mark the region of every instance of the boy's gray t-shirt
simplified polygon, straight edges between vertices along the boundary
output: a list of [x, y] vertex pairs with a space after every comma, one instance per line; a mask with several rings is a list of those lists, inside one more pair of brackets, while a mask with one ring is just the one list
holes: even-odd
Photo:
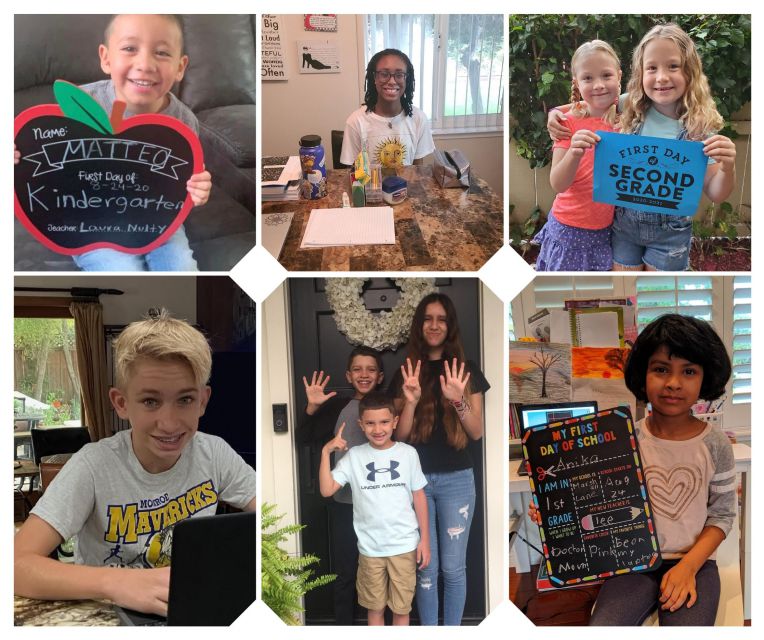
[[165, 473], [151, 474], [143, 468], [133, 452], [130, 431], [123, 431], [114, 436], [85, 446], [69, 460], [44, 493], [32, 511], [56, 530], [65, 540], [78, 533], [75, 563], [93, 566], [156, 567], [169, 566], [173, 524], [186, 518], [215, 515], [217, 502], [222, 500], [238, 508], [244, 508], [256, 495], [255, 471], [220, 437], [198, 432], [185, 448], [176, 464]]
[[[116, 97], [115, 88], [111, 79], [108, 79], [82, 85], [79, 87], [89, 94], [110, 114]], [[176, 97], [170, 92], [168, 94], [170, 101], [168, 105], [160, 114], [173, 117], [179, 120], [188, 126], [198, 135], [199, 133], [199, 125], [198, 120], [192, 111]], [[126, 111], [124, 115], [125, 118], [136, 114]]]
[[[336, 423], [334, 430], [334, 434], [336, 435], [341, 425], [345, 422], [345, 428], [343, 432], [343, 438], [347, 443], [348, 449], [367, 443], [367, 439], [359, 425], [359, 406], [360, 400], [353, 397], [341, 411]], [[347, 504], [352, 504], [352, 491], [349, 483], [337, 491], [333, 497], [335, 501]], [[334, 455], [335, 467], [347, 452], [343, 451], [337, 451]]]

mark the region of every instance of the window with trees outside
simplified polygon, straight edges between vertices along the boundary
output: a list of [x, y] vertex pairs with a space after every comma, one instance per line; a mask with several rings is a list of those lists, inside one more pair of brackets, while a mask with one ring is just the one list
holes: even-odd
[[75, 320], [70, 318], [15, 317], [14, 322], [14, 427], [18, 430], [26, 430], [32, 426], [81, 426], [81, 391], [76, 359], [75, 336]]

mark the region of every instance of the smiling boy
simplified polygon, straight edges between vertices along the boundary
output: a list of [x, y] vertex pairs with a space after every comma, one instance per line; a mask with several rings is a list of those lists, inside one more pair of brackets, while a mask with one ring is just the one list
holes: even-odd
[[[342, 424], [357, 425], [359, 418], [358, 408], [360, 400], [369, 393], [377, 389], [384, 377], [380, 353], [366, 346], [356, 346], [348, 357], [345, 378], [353, 390], [353, 396], [339, 395], [335, 392], [325, 392], [331, 377], [315, 371], [310, 381], [303, 377], [308, 402], [303, 416], [298, 425], [296, 440], [301, 445], [316, 442], [322, 445], [334, 437]], [[357, 540], [353, 527], [353, 502], [350, 487], [346, 486], [335, 493], [329, 505], [329, 514], [333, 567], [337, 577], [333, 584], [333, 594], [335, 623], [339, 625], [350, 625], [354, 624], [356, 595], [355, 583], [358, 566]], [[366, 443], [366, 439], [360, 429], [353, 429], [345, 436], [348, 448]], [[335, 454], [335, 463], [341, 459], [345, 452], [340, 451]]]
[[[131, 323], [114, 343], [116, 384], [108, 394], [117, 414], [130, 422], [131, 429], [88, 445], [70, 459], [40, 499], [15, 538], [15, 594], [40, 599], [106, 598], [121, 606], [145, 612], [166, 615], [169, 586], [169, 566], [173, 524], [191, 517], [214, 516], [219, 500], [252, 512], [255, 508], [255, 473], [222, 439], [196, 431], [209, 399], [210, 349], [203, 335], [184, 321], [171, 318], [164, 310], [157, 318]], [[63, 541], [77, 534], [75, 565], [65, 565], [47, 556]]]
[[[430, 563], [430, 552], [427, 502], [424, 491], [426, 483], [416, 451], [412, 446], [391, 440], [398, 422], [393, 399], [378, 393], [369, 393], [360, 400], [358, 425], [369, 442], [349, 449], [343, 436], [345, 424], [340, 427], [335, 437], [323, 447], [319, 471], [319, 484], [322, 497], [334, 495], [344, 485], [349, 484], [353, 493], [353, 524], [358, 540], [359, 559], [356, 585], [359, 604], [368, 609], [368, 625], [383, 625], [386, 605], [393, 612], [393, 625], [408, 625], [415, 586], [417, 565], [422, 569]], [[348, 451], [331, 471], [330, 455], [337, 451]]]
[[[97, 48], [101, 69], [110, 78], [83, 85], [81, 88], [92, 96], [108, 114], [113, 114], [116, 101], [125, 102], [124, 118], [139, 114], [158, 114], [178, 119], [198, 136], [200, 132], [199, 122], [192, 111], [170, 92], [173, 85], [183, 79], [189, 60], [183, 52], [183, 24], [180, 16], [168, 14], [119, 14], [111, 17], [105, 30], [103, 43]], [[145, 254], [134, 254], [107, 248], [93, 250], [72, 257], [75, 264], [84, 271], [198, 271], [198, 266], [182, 224], [164, 243]], [[212, 178], [208, 171], [204, 170], [191, 176], [184, 186], [195, 208], [208, 203], [212, 187]], [[20, 163], [23, 150], [14, 146], [14, 164]]]

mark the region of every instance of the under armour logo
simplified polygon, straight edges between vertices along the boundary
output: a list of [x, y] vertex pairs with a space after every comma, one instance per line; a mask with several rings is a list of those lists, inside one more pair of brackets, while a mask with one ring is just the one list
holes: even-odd
[[389, 468], [376, 469], [374, 463], [372, 462], [366, 465], [366, 468], [371, 472], [367, 475], [367, 479], [373, 482], [376, 481], [376, 473], [385, 473], [389, 472], [391, 476], [391, 480], [394, 480], [400, 477], [400, 475], [395, 469], [399, 466], [399, 462], [392, 460], [391, 459]]

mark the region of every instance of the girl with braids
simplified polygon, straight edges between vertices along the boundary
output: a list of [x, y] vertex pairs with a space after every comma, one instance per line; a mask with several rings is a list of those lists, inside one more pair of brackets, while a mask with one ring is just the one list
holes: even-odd
[[343, 164], [352, 165], [360, 152], [365, 149], [368, 153], [370, 162], [388, 168], [414, 164], [422, 164], [424, 157], [435, 150], [429, 123], [425, 114], [412, 104], [415, 84], [413, 64], [404, 53], [396, 49], [386, 49], [375, 54], [368, 63], [365, 81], [365, 96], [363, 106], [352, 113], [346, 121], [340, 160]]
[[475, 486], [472, 459], [466, 447], [470, 439], [477, 440], [483, 436], [483, 395], [490, 387], [477, 365], [465, 359], [455, 307], [448, 296], [435, 292], [423, 298], [415, 311], [409, 336], [406, 363], [392, 381], [389, 392], [396, 397], [396, 405], [400, 415], [396, 438], [409, 443], [417, 450], [427, 482], [425, 489], [428, 504], [431, 550], [430, 565], [418, 571], [416, 599], [421, 625], [437, 625], [439, 615], [438, 576], [442, 575], [444, 588], [443, 620], [446, 625], [460, 625], [466, 597], [466, 550], [475, 503]]
[[592, 201], [593, 186], [594, 148], [600, 139], [595, 130], [613, 131], [616, 118], [616, 108], [620, 92], [621, 72], [619, 58], [611, 46], [602, 40], [592, 40], [581, 45], [574, 54], [571, 61], [573, 107], [564, 123], [569, 127], [570, 136], [554, 143], [550, 181], [557, 194], [545, 226], [532, 241], [542, 246], [536, 265], [537, 271], [589, 271], [608, 270], [612, 269], [611, 228], [615, 206]]

